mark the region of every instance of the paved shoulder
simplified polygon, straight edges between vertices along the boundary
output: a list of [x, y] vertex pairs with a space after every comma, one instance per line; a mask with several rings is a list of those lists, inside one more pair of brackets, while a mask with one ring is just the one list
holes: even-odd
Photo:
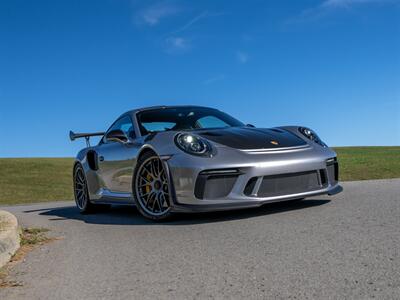
[[50, 228], [53, 234], [64, 238], [31, 252], [25, 261], [17, 266], [12, 275], [24, 283], [23, 287], [0, 289], [0, 299], [148, 299], [167, 298], [176, 299], [199, 298], [256, 298], [343, 299], [347, 298], [368, 299], [400, 299], [400, 191], [400, 179], [344, 183], [344, 192], [333, 197], [323, 196], [313, 198], [297, 203], [278, 203], [255, 209], [214, 213], [183, 215], [171, 222], [159, 224], [144, 220], [134, 208], [118, 207], [93, 215], [81, 215], [71, 202], [21, 206], [9, 208], [26, 226], [38, 226]]

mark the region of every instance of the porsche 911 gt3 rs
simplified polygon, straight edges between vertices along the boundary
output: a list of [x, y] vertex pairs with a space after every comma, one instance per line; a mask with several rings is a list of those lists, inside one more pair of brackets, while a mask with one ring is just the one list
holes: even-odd
[[[227, 114], [216, 109], [196, 106], [162, 106], [137, 109], [122, 114], [110, 127], [106, 132], [86, 133], [78, 133], [70, 132], [70, 139], [85, 138], [88, 146], [80, 151], [76, 158], [73, 171], [74, 193], [77, 206], [82, 213], [88, 212], [98, 205], [105, 204], [133, 204], [147, 218], [158, 220], [165, 219], [175, 212], [187, 212], [225, 210], [259, 206], [271, 202], [301, 199], [310, 196], [325, 194], [332, 195], [343, 190], [338, 182], [338, 164], [335, 152], [326, 145], [312, 129], [299, 126], [289, 126], [263, 129], [244, 124]], [[90, 136], [101, 136], [100, 143], [91, 147], [89, 141]]]

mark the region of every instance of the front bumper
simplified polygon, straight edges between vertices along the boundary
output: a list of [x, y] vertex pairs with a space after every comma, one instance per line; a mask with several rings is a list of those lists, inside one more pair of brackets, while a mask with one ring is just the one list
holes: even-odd
[[[328, 148], [316, 147], [309, 147], [298, 149], [252, 154], [226, 147], [218, 148], [218, 155], [212, 158], [195, 157], [184, 154], [178, 154], [171, 157], [167, 162], [175, 197], [173, 197], [173, 211], [205, 211], [226, 210], [260, 206], [264, 204], [325, 194], [331, 195], [341, 192], [341, 187], [337, 182], [338, 176], [336, 154]], [[205, 177], [210, 180], [210, 187], [200, 181]], [[226, 174], [220, 172], [225, 170]]]

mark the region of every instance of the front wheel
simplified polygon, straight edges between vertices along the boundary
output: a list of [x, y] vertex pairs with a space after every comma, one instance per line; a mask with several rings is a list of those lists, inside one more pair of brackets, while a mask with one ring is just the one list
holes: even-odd
[[161, 160], [155, 153], [148, 152], [139, 158], [133, 177], [132, 188], [134, 199], [137, 207], [141, 214], [145, 217], [152, 220], [165, 220], [171, 216], [171, 197], [168, 176]]

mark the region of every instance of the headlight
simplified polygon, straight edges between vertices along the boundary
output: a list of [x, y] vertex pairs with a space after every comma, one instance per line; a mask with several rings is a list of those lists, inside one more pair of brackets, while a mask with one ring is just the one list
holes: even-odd
[[299, 132], [307, 138], [313, 141], [323, 147], [328, 147], [318, 136], [315, 132], [308, 128], [304, 127], [299, 127]]
[[211, 144], [206, 140], [200, 137], [187, 133], [180, 133], [175, 136], [175, 142], [178, 147], [185, 152], [186, 152], [193, 155], [204, 156], [211, 156], [213, 155], [212, 150], [213, 150]]

